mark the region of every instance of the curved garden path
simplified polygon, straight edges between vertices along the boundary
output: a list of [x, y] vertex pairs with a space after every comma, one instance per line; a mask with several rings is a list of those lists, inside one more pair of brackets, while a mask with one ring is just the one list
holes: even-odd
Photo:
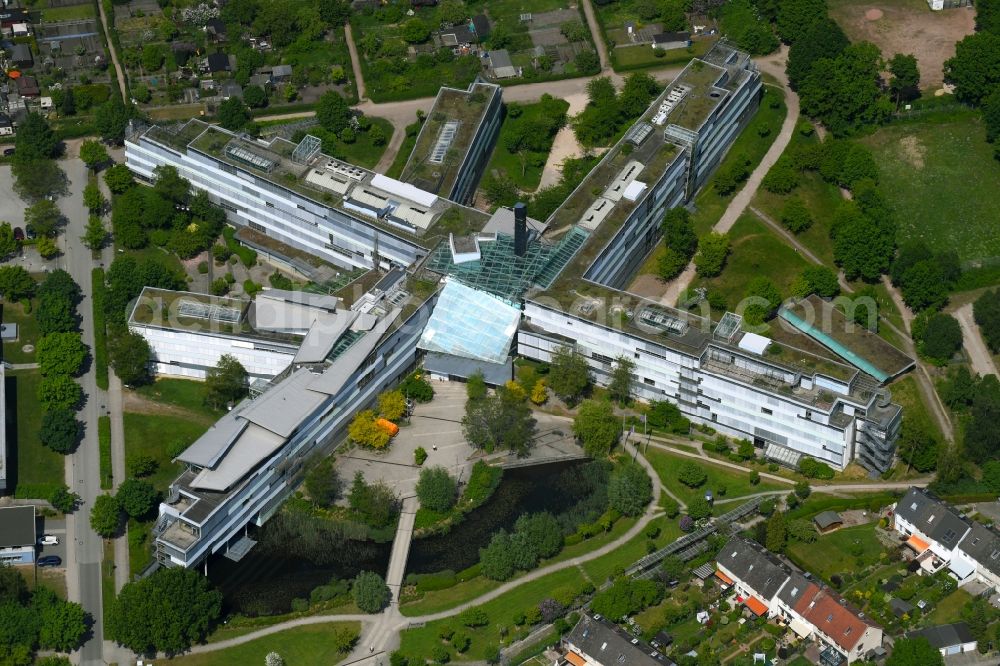
[[299, 618], [277, 624], [230, 639], [192, 647], [188, 653], [198, 654], [211, 652], [243, 644], [290, 628], [308, 625], [349, 621], [362, 623], [362, 633], [355, 650], [343, 660], [349, 663], [355, 663], [368, 657], [373, 658], [395, 649], [398, 645], [400, 631], [408, 627], [449, 617], [497, 598], [520, 586], [561, 570], [574, 567], [611, 553], [643, 532], [649, 523], [661, 513], [659, 505], [661, 487], [658, 476], [650, 463], [643, 457], [638, 457], [637, 452], [633, 446], [626, 444], [625, 451], [641, 464], [653, 482], [653, 498], [646, 511], [629, 530], [616, 539], [588, 553], [533, 570], [490, 591], [450, 609], [436, 613], [412, 617], [403, 616], [394, 604], [378, 615], [346, 614], [320, 615]]
[[[783, 46], [777, 54], [755, 60], [759, 70], [772, 76], [777, 79], [783, 92], [787, 109], [787, 113], [777, 136], [760, 162], [747, 179], [743, 186], [730, 202], [723, 214], [711, 230], [717, 233], [727, 233], [748, 207], [755, 196], [764, 177], [781, 156], [792, 138], [799, 119], [800, 112], [799, 97], [789, 86], [785, 72], [785, 63], [787, 59], [787, 47]], [[660, 299], [661, 304], [672, 306], [676, 305], [678, 298], [693, 282], [696, 274], [695, 267], [692, 260], [680, 275], [671, 281]]]

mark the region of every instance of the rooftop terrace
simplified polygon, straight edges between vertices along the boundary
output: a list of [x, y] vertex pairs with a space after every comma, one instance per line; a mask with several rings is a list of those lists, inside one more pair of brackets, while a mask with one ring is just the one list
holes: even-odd
[[418, 136], [416, 143], [400, 178], [424, 190], [446, 197], [450, 194], [459, 170], [469, 150], [473, 138], [494, 96], [501, 94], [498, 86], [474, 81], [467, 90], [451, 88], [441, 88]]

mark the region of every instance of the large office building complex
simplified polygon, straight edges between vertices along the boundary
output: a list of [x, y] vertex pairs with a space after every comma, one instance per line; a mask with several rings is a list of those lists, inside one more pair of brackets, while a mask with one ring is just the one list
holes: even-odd
[[[157, 562], [165, 566], [196, 567], [211, 554], [220, 553], [238, 562], [255, 543], [246, 535], [249, 524], [260, 526], [272, 515], [300, 480], [303, 463], [312, 454], [325, 451], [345, 437], [348, 422], [360, 408], [374, 401], [378, 393], [398, 383], [415, 361], [416, 344], [436, 298], [398, 270], [382, 278], [352, 302], [346, 293], [323, 325], [311, 327], [294, 358], [280, 375], [262, 387], [258, 382], [250, 398], [237, 405], [177, 458], [187, 468], [171, 486], [154, 529]], [[282, 317], [294, 320], [294, 302]]]
[[548, 221], [553, 228], [570, 226], [588, 235], [585, 244], [550, 287], [533, 289], [526, 295], [523, 322], [518, 338], [518, 354], [547, 362], [557, 348], [570, 345], [586, 357], [598, 382], [607, 382], [615, 358], [631, 358], [636, 364], [634, 393], [646, 400], [671, 400], [694, 422], [707, 424], [728, 435], [750, 439], [772, 459], [795, 465], [801, 456], [809, 456], [841, 469], [855, 459], [871, 470], [883, 471], [890, 466], [900, 421], [900, 407], [892, 404], [873, 378], [824, 354], [813, 354], [742, 330], [740, 317], [728, 314], [719, 322], [633, 296], [622, 289], [659, 238], [659, 225], [667, 209], [684, 204], [701, 187], [757, 106], [761, 91], [760, 77], [748, 55], [719, 44], [702, 59], [693, 60], [645, 114], [609, 152]]
[[671, 400], [692, 420], [755, 442], [771, 458], [791, 465], [808, 455], [841, 470], [855, 459], [876, 472], [890, 465], [901, 414], [880, 385], [885, 378], [845, 364], [806, 334], [793, 334], [793, 344], [743, 331], [739, 316], [728, 313], [718, 321], [639, 298], [623, 290], [660, 237], [659, 225], [666, 210], [686, 204], [704, 184], [760, 104], [761, 78], [749, 56], [721, 42], [685, 68], [547, 220], [531, 220], [523, 207], [501, 208], [490, 215], [467, 206], [496, 137], [501, 89], [478, 81], [465, 90], [442, 89], [399, 181], [321, 154], [319, 141], [309, 135], [297, 144], [280, 139], [256, 140], [193, 120], [174, 128], [135, 127], [126, 142], [127, 165], [141, 178], [151, 182], [158, 166], [171, 166], [228, 212], [240, 240], [263, 251], [367, 273], [334, 299], [270, 290], [249, 304], [185, 294], [146, 292], [143, 296], [174, 306], [158, 309], [139, 299], [129, 324], [151, 340], [159, 372], [201, 376], [225, 352], [241, 357], [267, 390], [233, 410], [180, 457], [189, 466], [163, 505], [156, 538], [163, 564], [193, 566], [213, 552], [244, 553], [246, 525], [262, 523], [289, 491], [305, 454], [339, 440], [348, 419], [416, 362], [418, 348], [427, 352], [427, 368], [436, 376], [462, 378], [479, 369], [498, 385], [510, 377], [510, 354], [548, 361], [557, 347], [572, 347], [586, 358], [598, 383], [605, 383], [616, 357], [635, 360], [634, 394], [645, 400]]

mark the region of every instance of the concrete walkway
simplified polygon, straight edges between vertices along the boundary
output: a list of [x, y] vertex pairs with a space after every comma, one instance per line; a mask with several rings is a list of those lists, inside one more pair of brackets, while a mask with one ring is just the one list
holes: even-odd
[[344, 24], [345, 32], [345, 39], [348, 47], [352, 69], [356, 85], [358, 101], [363, 101], [367, 99], [367, 92], [362, 70], [360, 63], [360, 59], [353, 37], [352, 28], [349, 22]]
[[888, 276], [882, 275], [882, 282], [901, 315], [907, 335], [903, 336], [903, 340], [905, 347], [904, 351], [916, 359], [917, 367], [914, 375], [924, 403], [930, 408], [931, 414], [949, 442], [954, 443], [954, 430], [948, 413], [938, 395], [925, 365], [919, 356], [912, 340], [911, 328], [914, 317], [912, 312], [903, 300], [901, 294], [891, 282]]
[[386, 578], [386, 582], [392, 594], [392, 606], [398, 606], [400, 591], [404, 580], [405, 570], [413, 532], [416, 511], [420, 505], [415, 495], [404, 499], [391, 552]]
[[956, 310], [954, 314], [962, 329], [965, 349], [969, 356], [972, 367], [975, 372], [981, 375], [991, 374], [996, 375], [1000, 374], [974, 320], [973, 305], [969, 303]]
[[591, 0], [582, 0], [582, 5], [587, 23], [598, 54], [602, 73], [611, 72], [611, 66], [607, 48], [601, 32]]
[[[384, 655], [396, 649], [399, 643], [399, 632], [406, 628], [456, 615], [469, 608], [479, 606], [501, 596], [522, 585], [567, 568], [575, 567], [613, 552], [643, 532], [649, 523], [662, 513], [659, 507], [661, 488], [655, 471], [644, 457], [638, 455], [637, 460], [653, 481], [653, 497], [646, 511], [629, 530], [613, 541], [583, 555], [533, 570], [478, 597], [455, 607], [438, 613], [412, 617], [405, 617], [400, 614], [396, 604], [391, 604], [381, 615], [319, 615], [287, 621], [233, 639], [192, 647], [190, 653], [206, 653], [241, 644], [294, 627], [335, 621], [359, 621], [363, 623], [362, 634], [356, 649], [343, 662], [365, 664], [385, 663]], [[637, 451], [627, 443], [624, 452], [631, 457], [637, 457]]]
[[[758, 67], [777, 78], [782, 84], [787, 113], [778, 135], [758, 165], [750, 175], [741, 189], [730, 202], [722, 216], [712, 228], [714, 232], [722, 234], [727, 233], [747, 208], [755, 196], [763, 179], [785, 150], [793, 135], [800, 116], [800, 108], [798, 96], [788, 85], [784, 70], [787, 57], [787, 47], [783, 46], [777, 58], [773, 57], [757, 61]], [[696, 270], [692, 260], [679, 276], [670, 282], [659, 302], [664, 305], [675, 306], [681, 293], [687, 290], [696, 277]]]
[[110, 31], [103, 1], [98, 1], [99, 16], [106, 39], [106, 42], [111, 56], [112, 64], [114, 68], [119, 85], [123, 100], [127, 105], [129, 101], [127, 84], [123, 69], [120, 64], [114, 43], [110, 37]]

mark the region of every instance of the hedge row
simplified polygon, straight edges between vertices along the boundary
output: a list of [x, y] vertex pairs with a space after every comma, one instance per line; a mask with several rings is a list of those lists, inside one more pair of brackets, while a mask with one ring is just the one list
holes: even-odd
[[96, 382], [97, 386], [106, 391], [109, 387], [109, 378], [106, 317], [105, 310], [106, 296], [105, 273], [102, 267], [92, 269], [93, 318], [94, 324], [94, 355]]
[[227, 225], [223, 230], [223, 235], [227, 249], [238, 257], [245, 267], [249, 268], [255, 266], [257, 259], [257, 252], [252, 249], [241, 244], [235, 239], [235, 229]]
[[112, 461], [111, 454], [111, 427], [110, 416], [104, 415], [99, 417], [98, 424], [99, 452], [100, 474], [100, 482], [101, 488], [107, 490], [113, 487]]

